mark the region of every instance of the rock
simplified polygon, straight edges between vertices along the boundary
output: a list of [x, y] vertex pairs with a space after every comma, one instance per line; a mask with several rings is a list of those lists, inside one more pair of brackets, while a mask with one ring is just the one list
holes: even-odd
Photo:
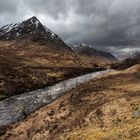
[[48, 128], [49, 131], [51, 132], [55, 130], [58, 126], [58, 124], [50, 124]]
[[50, 116], [54, 115], [54, 111], [52, 110], [50, 110], [47, 114]]
[[63, 108], [64, 107], [64, 103], [62, 101], [59, 106], [59, 108]]
[[132, 118], [136, 118], [136, 119], [140, 118], [140, 109], [139, 109], [135, 111], [134, 111], [132, 115]]

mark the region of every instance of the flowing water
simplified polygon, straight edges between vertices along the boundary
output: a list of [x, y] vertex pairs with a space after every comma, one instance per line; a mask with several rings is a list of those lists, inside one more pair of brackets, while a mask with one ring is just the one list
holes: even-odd
[[97, 76], [101, 76], [106, 73], [110, 72], [112, 70], [105, 70], [103, 71], [95, 72], [87, 74], [73, 78], [60, 82], [57, 84], [53, 86], [48, 87], [34, 91], [21, 94], [13, 96], [2, 101], [0, 101], [0, 127], [9, 125], [13, 123], [17, 122], [23, 119], [28, 115], [40, 108], [52, 102], [56, 99], [65, 94], [65, 92], [70, 90], [81, 84], [89, 81], [92, 79], [96, 78]]

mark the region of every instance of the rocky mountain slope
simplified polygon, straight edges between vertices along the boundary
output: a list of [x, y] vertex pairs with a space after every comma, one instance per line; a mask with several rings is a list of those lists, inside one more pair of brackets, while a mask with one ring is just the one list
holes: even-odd
[[111, 54], [111, 53], [103, 51], [97, 50], [94, 48], [92, 46], [81, 43], [82, 44], [74, 45], [70, 48], [73, 48], [71, 49], [78, 53], [84, 55], [97, 58], [100, 59], [101, 59], [107, 62], [107, 61], [110, 62], [114, 62], [118, 60]]
[[36, 140], [40, 139], [41, 140], [45, 139], [48, 140], [127, 140], [140, 140], [140, 77], [140, 65], [136, 65], [126, 70], [120, 71], [114, 71], [109, 74], [104, 75], [103, 77], [99, 77], [85, 84], [83, 84], [74, 89], [70, 91], [66, 94], [49, 105], [42, 108], [37, 111], [29, 116], [23, 121], [19, 123], [15, 124], [10, 127], [4, 133], [4, 129], [1, 130], [1, 139], [4, 140], [19, 140], [17, 139], [26, 140], [31, 139]]
[[68, 49], [70, 49], [57, 34], [54, 33], [40, 22], [36, 17], [33, 17], [29, 19], [20, 23], [10, 24], [6, 25], [1, 28], [0, 29], [0, 40], [18, 40], [30, 38], [34, 41], [44, 41], [49, 42], [54, 44], [52, 45], [57, 45], [57, 47], [64, 47]]

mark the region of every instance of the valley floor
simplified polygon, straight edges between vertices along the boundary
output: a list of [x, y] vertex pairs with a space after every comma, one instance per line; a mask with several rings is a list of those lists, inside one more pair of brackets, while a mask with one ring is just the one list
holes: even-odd
[[19, 123], [13, 125], [7, 128], [5, 132], [3, 128], [1, 131], [1, 140], [30, 140], [28, 139], [36, 140], [139, 140], [140, 138], [140, 65], [136, 65], [126, 70], [120, 71], [115, 71], [86, 83], [81, 85], [65, 94], [65, 95], [56, 100], [52, 103], [40, 109], [26, 118], [26, 119]]

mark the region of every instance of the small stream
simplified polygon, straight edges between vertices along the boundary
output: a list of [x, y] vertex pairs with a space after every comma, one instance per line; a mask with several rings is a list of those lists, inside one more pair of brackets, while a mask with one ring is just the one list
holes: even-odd
[[101, 76], [106, 73], [108, 73], [112, 70], [109, 69], [109, 70], [100, 71], [87, 74], [73, 78], [60, 82], [53, 86], [48, 87], [34, 91], [21, 94], [13, 96], [4, 100], [0, 101], [0, 127], [6, 126], [16, 122], [20, 121], [30, 114], [32, 113], [41, 107], [42, 107], [52, 102], [56, 99], [63, 95], [68, 91], [83, 83], [87, 82], [97, 77], [97, 76]]

